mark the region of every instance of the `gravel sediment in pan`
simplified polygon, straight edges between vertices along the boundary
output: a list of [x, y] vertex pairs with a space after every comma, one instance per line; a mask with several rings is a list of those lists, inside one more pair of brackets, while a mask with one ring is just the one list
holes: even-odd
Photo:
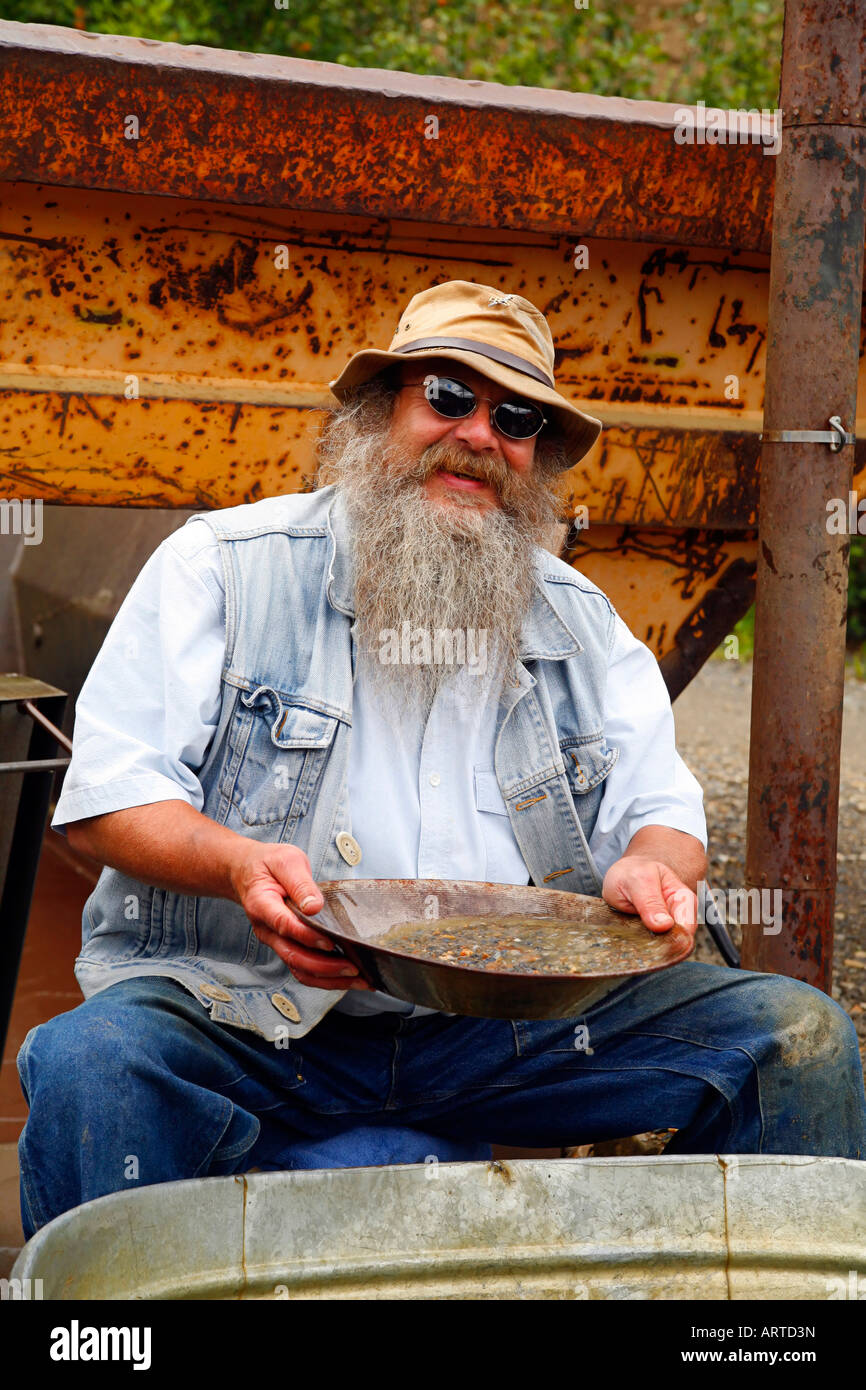
[[424, 960], [482, 970], [491, 973], [575, 974], [612, 974], [650, 969], [660, 964], [666, 955], [666, 944], [646, 930], [645, 939], [635, 932], [634, 923], [603, 925], [543, 916], [531, 917], [524, 913], [489, 917], [476, 915], [443, 917], [435, 920], [411, 921], [394, 925], [381, 939], [379, 944]]

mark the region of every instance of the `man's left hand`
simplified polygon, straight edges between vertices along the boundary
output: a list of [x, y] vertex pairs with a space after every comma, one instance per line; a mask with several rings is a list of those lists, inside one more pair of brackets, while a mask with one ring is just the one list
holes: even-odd
[[608, 870], [604, 877], [602, 896], [609, 906], [619, 911], [638, 915], [649, 930], [658, 933], [667, 931], [677, 924], [688, 930], [693, 940], [697, 925], [697, 897], [694, 891], [684, 884], [670, 866], [652, 857], [632, 854], [618, 859]]

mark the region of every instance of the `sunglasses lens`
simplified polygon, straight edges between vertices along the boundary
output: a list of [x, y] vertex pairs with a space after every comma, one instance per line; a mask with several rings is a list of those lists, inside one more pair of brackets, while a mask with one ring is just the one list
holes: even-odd
[[[434, 410], [443, 417], [454, 419], [464, 418], [471, 414], [476, 404], [475, 394], [469, 387], [456, 379], [438, 376], [429, 376], [424, 382], [426, 398]], [[492, 413], [493, 422], [501, 433], [512, 439], [528, 439], [539, 433], [544, 422], [544, 417], [540, 408], [531, 404], [522, 404], [505, 402], [496, 406]]]
[[509, 403], [501, 403], [493, 412], [493, 418], [497, 428], [506, 436], [516, 439], [531, 438], [540, 432], [544, 419], [542, 411], [534, 405], [521, 405]]
[[431, 406], [442, 416], [453, 419], [463, 418], [469, 415], [475, 406], [475, 394], [462, 383], [451, 378], [432, 376], [425, 380], [425, 395]]

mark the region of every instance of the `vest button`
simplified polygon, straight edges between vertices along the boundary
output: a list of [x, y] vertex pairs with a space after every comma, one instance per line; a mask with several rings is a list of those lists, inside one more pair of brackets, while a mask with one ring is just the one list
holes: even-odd
[[230, 1002], [232, 996], [225, 990], [213, 984], [205, 983], [199, 986], [200, 992], [208, 998], [214, 1000], [224, 1002]]
[[301, 1015], [294, 1003], [284, 995], [280, 993], [276, 993], [271, 997], [271, 1001], [280, 1013], [294, 1023], [300, 1023], [301, 1019]]
[[355, 866], [361, 861], [362, 853], [360, 846], [355, 838], [347, 832], [343, 831], [337, 834], [335, 841], [340, 854], [350, 866]]

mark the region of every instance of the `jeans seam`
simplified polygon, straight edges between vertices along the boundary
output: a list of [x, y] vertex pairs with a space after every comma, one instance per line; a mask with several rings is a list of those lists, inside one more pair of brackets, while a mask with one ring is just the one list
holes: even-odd
[[229, 1150], [218, 1150], [212, 1157], [212, 1161], [221, 1163], [241, 1156], [248, 1152], [253, 1148], [260, 1135], [255, 1134], [250, 1142], [244, 1141], [240, 1141]]
[[[633, 1030], [623, 1030], [616, 1036], [653, 1037], [676, 1042], [712, 1053], [726, 1053], [733, 1052], [738, 1053], [747, 1058], [756, 1074], [760, 1075], [760, 1067], [754, 1055], [748, 1048], [738, 1044], [722, 1046], [718, 1046], [688, 1037], [681, 1037], [675, 1034], [661, 1033]], [[596, 1051], [600, 1051], [604, 1044], [600, 1044]]]
[[250, 1073], [243, 1073], [233, 1078], [229, 1081], [221, 1081], [219, 1084], [221, 1092], [236, 1086], [241, 1082], [247, 1080], [251, 1080], [255, 1082], [258, 1079]]
[[256, 1141], [259, 1135], [255, 1135], [250, 1143], [240, 1142], [223, 1152], [220, 1148], [220, 1143], [227, 1133], [235, 1114], [236, 1107], [227, 1097], [223, 1097], [229, 1107], [229, 1114], [217, 1140], [196, 1169], [193, 1176], [198, 1178], [205, 1167], [215, 1161], [222, 1162], [236, 1157], [248, 1151]]
[[[35, 1174], [31, 1174], [31, 1169], [24, 1157], [24, 1148], [27, 1125], [26, 1122], [17, 1145], [17, 1149], [21, 1190], [26, 1202], [27, 1210], [34, 1232], [46, 1224], [49, 1218], [39, 1197], [35, 1183]], [[28, 1062], [31, 1039], [37, 1030], [35, 1026], [27, 1033], [16, 1058], [16, 1065], [22, 1090], [29, 1109], [30, 1103], [30, 1084]]]
[[395, 1095], [397, 1084], [397, 1069], [401, 1043], [401, 1039], [398, 1032], [393, 1038], [394, 1048], [391, 1067], [391, 1084], [382, 1112], [399, 1108], [395, 1100]]
[[654, 1037], [661, 1038], [668, 1041], [674, 1041], [713, 1052], [738, 1052], [747, 1057], [754, 1067], [758, 1068], [757, 1060], [749, 1049], [739, 1044], [717, 1046], [698, 1039], [673, 1033], [655, 1032], [644, 1030], [622, 1029], [615, 1036]]
[[23, 1132], [18, 1145], [19, 1170], [20, 1184], [26, 1198], [26, 1203], [34, 1231], [38, 1230], [48, 1222], [49, 1218], [38, 1195], [34, 1180], [31, 1176], [31, 1170], [28, 1163], [22, 1158], [22, 1144], [24, 1136]]
[[471, 1085], [458, 1090], [427, 1095], [421, 1100], [416, 1100], [409, 1102], [402, 1102], [395, 1104], [394, 1109], [411, 1109], [431, 1103], [458, 1097], [473, 1091], [513, 1090], [528, 1089], [526, 1079], [512, 1083], [501, 1083], [489, 1082], [476, 1085]]
[[765, 1129], [764, 1116], [764, 1107], [761, 1089], [761, 1069], [752, 1058], [755, 1072], [755, 1078], [757, 1094], [757, 1103], [759, 1123], [759, 1135], [757, 1149], [758, 1153], [764, 1153], [764, 1133]]
[[[256, 1116], [263, 1115], [271, 1115], [276, 1112], [295, 1109], [291, 1100], [279, 1100], [270, 1105], [256, 1105], [255, 1112]], [[311, 1107], [312, 1114], [322, 1113]]]
[[31, 1041], [39, 1025], [37, 1025], [28, 1031], [17, 1054], [16, 1063], [19, 1079], [25, 1098], [29, 1104], [30, 1085], [28, 1064]]
[[[592, 1073], [603, 1072], [621, 1073], [632, 1072], [664, 1072], [699, 1080], [712, 1087], [722, 1098], [728, 1108], [729, 1115], [732, 1115], [731, 1100], [715, 1082], [700, 1074], [671, 1066], [663, 1066], [651, 1063], [637, 1063], [632, 1065], [592, 1066]], [[472, 1091], [499, 1089], [503, 1090], [524, 1088], [531, 1089], [524, 1081], [513, 1083], [494, 1083], [467, 1087], [462, 1090], [453, 1091], [426, 1096], [423, 1100], [403, 1103], [394, 1108], [401, 1109], [411, 1109], [431, 1103], [454, 1098]], [[560, 1068], [579, 1077], [584, 1071], [583, 1066], [576, 1068]], [[734, 1127], [732, 1117], [729, 1129]]]

